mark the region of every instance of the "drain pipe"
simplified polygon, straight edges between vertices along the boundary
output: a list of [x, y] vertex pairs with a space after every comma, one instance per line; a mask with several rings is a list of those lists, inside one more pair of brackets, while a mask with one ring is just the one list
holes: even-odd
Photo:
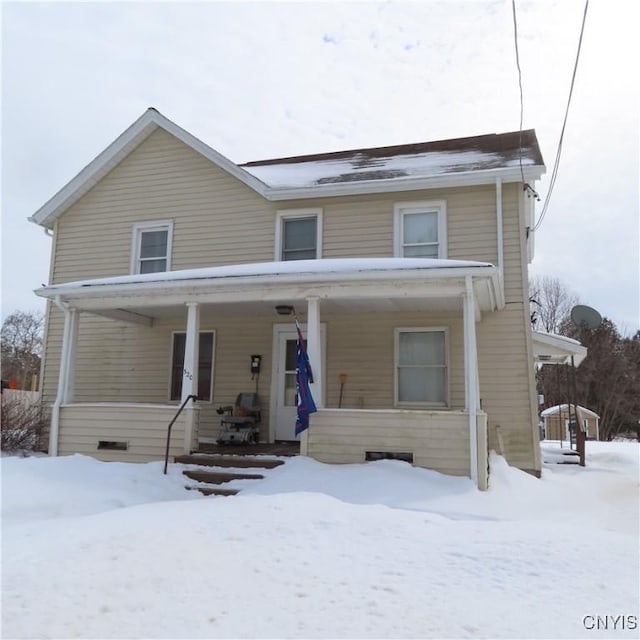
[[64, 314], [64, 325], [62, 347], [57, 394], [52, 409], [49, 442], [49, 456], [58, 456], [58, 451], [60, 408], [65, 399], [66, 393], [66, 373], [68, 365], [69, 353], [69, 342], [71, 338], [71, 311], [70, 307], [67, 303], [63, 302], [60, 295], [54, 297], [54, 302], [58, 308], [62, 310]]
[[504, 240], [503, 217], [503, 211], [502, 178], [496, 178], [496, 205], [497, 227], [497, 265], [499, 269], [501, 283], [503, 282], [504, 276]]

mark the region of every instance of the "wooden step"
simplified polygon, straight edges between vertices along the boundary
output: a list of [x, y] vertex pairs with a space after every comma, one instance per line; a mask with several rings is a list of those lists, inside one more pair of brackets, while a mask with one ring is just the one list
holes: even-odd
[[192, 453], [204, 454], [227, 455], [252, 456], [260, 455], [289, 457], [299, 455], [300, 449], [300, 442], [294, 442], [259, 443], [251, 444], [228, 444], [224, 445], [199, 443], [198, 450]]
[[205, 495], [230, 496], [237, 495], [239, 492], [239, 490], [233, 489], [227, 489], [210, 487], [194, 486], [187, 486], [186, 489], [191, 490], [195, 490]]
[[281, 460], [233, 455], [216, 455], [197, 454], [193, 455], [188, 455], [176, 456], [174, 460], [177, 463], [204, 466], [226, 467], [237, 468], [257, 468], [272, 469], [285, 463]]
[[239, 479], [263, 479], [265, 476], [258, 474], [222, 472], [218, 472], [194, 470], [184, 470], [183, 474], [189, 478], [200, 482], [212, 484], [220, 484]]

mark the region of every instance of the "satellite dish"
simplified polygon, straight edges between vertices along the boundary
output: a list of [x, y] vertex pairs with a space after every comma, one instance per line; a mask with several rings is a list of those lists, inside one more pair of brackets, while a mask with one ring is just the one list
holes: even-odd
[[576, 325], [581, 328], [586, 328], [592, 330], [596, 329], [600, 324], [602, 320], [601, 316], [597, 310], [585, 305], [575, 305], [571, 311], [571, 318]]

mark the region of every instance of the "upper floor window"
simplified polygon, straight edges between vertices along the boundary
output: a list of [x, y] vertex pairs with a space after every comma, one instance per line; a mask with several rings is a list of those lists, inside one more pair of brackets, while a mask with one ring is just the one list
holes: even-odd
[[448, 406], [448, 353], [446, 328], [436, 328], [410, 328], [396, 329], [395, 344], [395, 370], [396, 404], [407, 405]]
[[394, 252], [396, 257], [447, 258], [446, 217], [446, 203], [442, 201], [426, 201], [422, 202], [400, 203], [394, 206], [394, 227], [395, 243]]
[[276, 218], [276, 242], [275, 261], [317, 259], [321, 257], [322, 235], [322, 209], [304, 209], [298, 210], [279, 211]]
[[173, 227], [173, 221], [156, 221], [136, 224], [133, 229], [131, 272], [140, 274], [170, 271], [171, 250]]

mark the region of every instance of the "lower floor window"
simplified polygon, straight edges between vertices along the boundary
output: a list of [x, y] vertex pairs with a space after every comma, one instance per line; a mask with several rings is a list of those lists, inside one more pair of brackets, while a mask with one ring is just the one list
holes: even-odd
[[[200, 401], [212, 401], [213, 364], [214, 358], [214, 331], [209, 331], [199, 333], [198, 383], [198, 390], [197, 394]], [[185, 332], [175, 332], [173, 336], [170, 400], [181, 400], [186, 337]]]
[[446, 329], [410, 328], [396, 330], [396, 399], [398, 404], [414, 404], [438, 406], [448, 405], [447, 336]]

